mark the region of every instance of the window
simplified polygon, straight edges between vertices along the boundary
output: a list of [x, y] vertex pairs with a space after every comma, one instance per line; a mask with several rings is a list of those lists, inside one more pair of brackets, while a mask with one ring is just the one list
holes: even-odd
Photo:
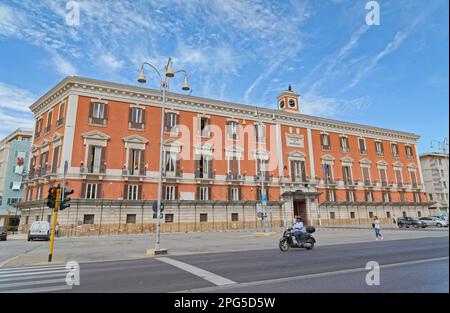
[[[261, 190], [261, 189], [259, 186], [257, 189], [256, 187], [257, 199], [257, 200], [261, 201], [262, 200], [261, 193], [262, 195]], [[266, 200], [269, 200], [269, 190], [268, 188], [264, 188], [264, 191], [266, 196]]]
[[165, 214], [165, 223], [173, 223], [174, 219], [174, 215], [172, 214]]
[[376, 141], [375, 143], [375, 147], [376, 153], [378, 156], [382, 156], [384, 155], [384, 151], [382, 142], [380, 141]]
[[346, 185], [351, 185], [352, 183], [351, 173], [351, 169], [350, 166], [342, 166], [343, 178], [345, 186]]
[[210, 159], [210, 157], [204, 155], [200, 155], [200, 159], [198, 161], [198, 155], [196, 158], [196, 170], [195, 168], [197, 178], [212, 178], [212, 159]]
[[35, 131], [35, 139], [40, 137], [40, 135], [42, 127], [42, 118], [37, 121], [36, 120]]
[[405, 145], [405, 151], [408, 159], [413, 159], [412, 149], [411, 146], [407, 145], [406, 147]]
[[209, 137], [210, 133], [209, 124], [209, 118], [207, 117], [202, 117], [204, 116], [200, 117], [200, 136], [205, 137]]
[[255, 161], [256, 161], [256, 175], [263, 179], [267, 181], [269, 177], [268, 164], [268, 160], [262, 160], [257, 158]]
[[207, 218], [209, 216], [205, 213], [200, 213], [200, 222], [207, 222]]
[[383, 192], [383, 201], [386, 203], [392, 202], [391, 201], [390, 193], [388, 192]]
[[166, 124], [165, 126], [166, 132], [177, 132], [178, 116], [178, 114], [171, 112], [167, 113], [166, 114]]
[[85, 214], [83, 217], [83, 224], [94, 224], [94, 214]]
[[306, 180], [306, 175], [305, 162], [303, 161], [295, 160], [291, 160], [291, 171], [292, 181], [296, 181], [305, 182]]
[[129, 224], [135, 224], [136, 222], [136, 214], [127, 214], [126, 219], [126, 223]]
[[176, 200], [176, 187], [174, 186], [166, 186], [165, 189], [165, 199], [168, 200]]
[[334, 190], [331, 190], [327, 191], [327, 201], [329, 201], [334, 202], [335, 200], [335, 192]]
[[129, 120], [129, 128], [139, 129], [143, 129], [145, 121], [144, 120], [145, 111], [141, 108], [132, 107], [131, 109], [130, 107]]
[[231, 220], [232, 222], [236, 222], [239, 221], [239, 214], [237, 213], [232, 213], [231, 216]]
[[433, 194], [430, 193], [429, 196], [429, 200], [432, 201], [433, 201]]
[[209, 187], [199, 187], [199, 200], [204, 201], [206, 201], [210, 199], [209, 194]]
[[382, 168], [379, 169], [379, 174], [382, 187], [383, 186], [387, 186], [387, 178], [386, 169]]
[[410, 176], [412, 187], [415, 188], [417, 187], [416, 173], [414, 171], [410, 171]]
[[46, 126], [44, 130], [44, 133], [48, 133], [51, 129], [51, 125], [53, 116], [53, 111], [50, 111], [47, 116], [47, 122]]
[[39, 221], [39, 216], [36, 216], [35, 219], [35, 221]]
[[59, 106], [59, 111], [58, 118], [56, 122], [56, 127], [58, 127], [62, 125], [64, 120], [65, 108], [65, 103], [61, 103], [60, 108]]
[[350, 212], [350, 217], [351, 219], [355, 219], [355, 212]]
[[89, 146], [88, 165], [88, 172], [91, 173], [102, 173], [105, 171], [104, 164], [105, 147], [96, 146]]
[[368, 167], [362, 167], [362, 171], [364, 182], [364, 183], [366, 186], [370, 186], [371, 184], [370, 174], [369, 169]]
[[139, 198], [139, 185], [134, 184], [132, 185], [128, 185], [127, 188], [127, 199], [130, 200], [138, 200]]
[[407, 215], [406, 211], [403, 211], [402, 213], [403, 217], [407, 217]]
[[92, 115], [91, 117], [98, 119], [102, 119], [104, 118], [105, 104], [103, 103], [99, 103], [97, 102], [92, 104]]
[[165, 167], [165, 171], [168, 172], [172, 172], [172, 173], [176, 172], [177, 168], [177, 154], [174, 152], [166, 152], [165, 157], [166, 155]]
[[399, 169], [395, 169], [395, 174], [397, 182], [398, 187], [403, 187], [402, 176], [401, 170]]
[[398, 148], [397, 144], [393, 143], [391, 145], [392, 156], [396, 158], [399, 156], [398, 153]]
[[331, 148], [329, 136], [328, 134], [321, 134], [320, 137], [321, 137], [321, 141], [322, 149], [326, 150], [330, 150]]
[[405, 193], [403, 192], [399, 192], [400, 202], [406, 202], [405, 195]]
[[256, 142], [263, 143], [267, 142], [266, 141], [266, 130], [264, 125], [262, 124], [255, 124], [255, 138]]
[[374, 215], [372, 211], [370, 211], [369, 214], [369, 218], [373, 218]]
[[345, 152], [349, 152], [348, 138], [346, 137], [340, 137], [340, 139], [341, 151], [347, 153]]
[[420, 194], [417, 192], [415, 192], [414, 195], [414, 199], [416, 203], [420, 203], [421, 201]]
[[420, 211], [417, 212], [418, 214], [419, 219], [421, 216], [422, 218], [422, 212]]
[[389, 218], [391, 218], [391, 212], [389, 211], [386, 212], [386, 217]]
[[227, 129], [228, 139], [233, 140], [237, 140], [238, 138], [238, 123], [235, 121], [229, 121], [227, 125]]
[[87, 184], [86, 185], [86, 199], [96, 199], [97, 197], [97, 184], [93, 183], [89, 183]]
[[335, 219], [336, 217], [335, 216], [335, 212], [330, 212], [330, 219]]
[[232, 201], [239, 201], [240, 199], [240, 189], [237, 187], [230, 187], [229, 190], [229, 200]]
[[366, 154], [367, 152], [365, 144], [365, 139], [363, 138], [359, 138], [359, 150], [361, 154]]
[[11, 206], [17, 203], [21, 202], [22, 199], [20, 198], [8, 198], [7, 200], [7, 204]]
[[447, 189], [447, 184], [444, 180], [442, 183], [443, 184], [443, 188], [446, 189]]
[[373, 202], [373, 193], [370, 191], [366, 191], [365, 194], [365, 201], [368, 202]]
[[355, 202], [355, 192], [353, 191], [347, 191], [347, 201], [350, 202]]
[[331, 182], [332, 180], [332, 174], [331, 165], [329, 164], [323, 164], [324, 172], [325, 181], [327, 182]]
[[228, 160], [229, 164], [229, 173], [234, 176], [238, 175], [239, 173], [239, 158], [238, 160], [236, 156], [233, 156], [232, 158]]

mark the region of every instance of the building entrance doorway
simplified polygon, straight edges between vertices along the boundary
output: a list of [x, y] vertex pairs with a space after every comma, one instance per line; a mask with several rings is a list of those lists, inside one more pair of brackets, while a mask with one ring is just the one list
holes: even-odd
[[301, 217], [305, 225], [308, 225], [309, 223], [306, 206], [306, 200], [293, 200], [294, 210], [294, 218]]

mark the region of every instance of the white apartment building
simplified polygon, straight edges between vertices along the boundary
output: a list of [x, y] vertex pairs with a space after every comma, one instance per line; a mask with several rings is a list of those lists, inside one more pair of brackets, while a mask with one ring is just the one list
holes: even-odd
[[435, 202], [430, 208], [430, 214], [435, 215], [448, 215], [449, 201], [449, 156], [441, 153], [429, 153], [420, 155], [420, 161], [424, 183], [428, 201]]

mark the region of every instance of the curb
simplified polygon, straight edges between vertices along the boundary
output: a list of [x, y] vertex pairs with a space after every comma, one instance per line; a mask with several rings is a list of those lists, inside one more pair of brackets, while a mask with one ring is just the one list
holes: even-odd
[[268, 236], [273, 237], [278, 235], [278, 233], [276, 232], [257, 232], [253, 234], [257, 236], [255, 237], [270, 237]]

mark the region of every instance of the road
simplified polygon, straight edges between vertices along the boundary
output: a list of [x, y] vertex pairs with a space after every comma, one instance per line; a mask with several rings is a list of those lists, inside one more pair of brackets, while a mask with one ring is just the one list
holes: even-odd
[[[172, 256], [122, 261], [80, 263], [80, 285], [71, 287], [65, 285], [64, 280], [67, 270], [57, 265], [46, 267], [0, 269], [0, 292], [33, 292], [48, 291], [71, 292], [252, 292], [449, 292], [449, 261], [448, 256], [449, 243], [447, 237], [381, 241], [337, 245], [317, 246], [311, 251], [293, 249], [285, 253], [279, 251], [276, 246], [272, 249]], [[380, 265], [380, 284], [372, 286], [366, 285], [366, 276], [369, 271], [364, 268], [369, 261], [377, 261]]]

